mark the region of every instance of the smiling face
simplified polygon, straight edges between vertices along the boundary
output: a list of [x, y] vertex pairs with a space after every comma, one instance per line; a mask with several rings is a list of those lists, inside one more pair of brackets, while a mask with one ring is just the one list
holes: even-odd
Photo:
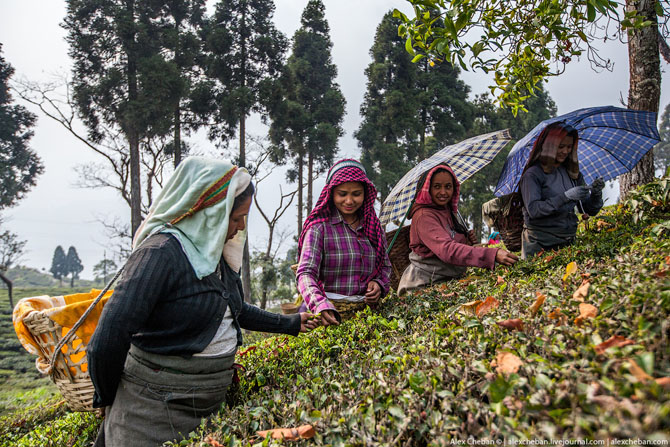
[[236, 235], [238, 231], [243, 231], [245, 228], [245, 219], [249, 212], [250, 207], [252, 198], [248, 197], [247, 199], [242, 202], [239, 206], [232, 211], [229, 217], [228, 230], [227, 229], [226, 241], [230, 240]]
[[365, 191], [363, 183], [359, 182], [345, 182], [335, 187], [333, 191], [333, 201], [335, 206], [345, 218], [353, 217], [357, 211], [361, 208], [365, 197]]
[[440, 171], [432, 175], [430, 189], [430, 194], [434, 204], [440, 206], [445, 206], [451, 201], [454, 191], [454, 184], [452, 175], [448, 172], [444, 171]]
[[563, 163], [567, 158], [571, 152], [573, 148], [574, 140], [573, 136], [567, 134], [561, 141], [557, 147], [556, 156], [556, 164], [559, 165]]

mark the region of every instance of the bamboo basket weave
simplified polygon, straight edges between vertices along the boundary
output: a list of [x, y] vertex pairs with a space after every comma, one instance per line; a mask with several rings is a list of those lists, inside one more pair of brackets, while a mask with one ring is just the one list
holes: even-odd
[[365, 302], [351, 302], [335, 300], [329, 300], [333, 305], [340, 315], [343, 320], [349, 319], [355, 315], [359, 310], [364, 310], [367, 305]]
[[57, 346], [67, 332], [67, 328], [62, 327], [53, 321], [42, 311], [34, 311], [25, 317], [23, 321], [27, 329], [31, 332], [41, 352], [46, 359], [52, 359], [51, 364], [50, 377], [66, 400], [71, 410], [83, 412], [95, 411], [93, 404], [94, 387], [89, 374], [85, 346], [81, 339], [75, 334], [61, 347], [61, 355], [53, 355]]
[[399, 233], [389, 253], [388, 253], [392, 268], [390, 278], [391, 287], [396, 290], [397, 290], [400, 280], [404, 271], [410, 263], [409, 258], [410, 251], [409, 244], [409, 234], [411, 226], [409, 225], [396, 230], [393, 230], [386, 233], [387, 244], [390, 245], [396, 232], [400, 232]]

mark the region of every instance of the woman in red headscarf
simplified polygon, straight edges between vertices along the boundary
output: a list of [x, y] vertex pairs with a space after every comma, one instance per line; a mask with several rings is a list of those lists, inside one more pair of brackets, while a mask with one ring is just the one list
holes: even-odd
[[410, 213], [412, 221], [410, 229], [410, 264], [404, 272], [399, 284], [399, 293], [433, 284], [462, 276], [468, 266], [494, 269], [495, 264], [512, 265], [519, 257], [500, 248], [475, 247], [475, 238], [473, 230], [468, 232], [462, 221], [458, 219], [457, 209], [459, 198], [460, 185], [451, 168], [446, 165], [438, 165], [425, 173], [419, 181], [416, 199]]
[[316, 204], [305, 222], [300, 236], [298, 249], [299, 263], [296, 274], [297, 287], [305, 301], [306, 307], [314, 313], [320, 313], [322, 325], [338, 324], [341, 319], [341, 310], [345, 308], [357, 308], [375, 304], [388, 293], [390, 281], [390, 262], [387, 254], [385, 234], [373, 206], [378, 192], [366, 175], [364, 167], [357, 160], [347, 159], [338, 162], [328, 172], [326, 183]]

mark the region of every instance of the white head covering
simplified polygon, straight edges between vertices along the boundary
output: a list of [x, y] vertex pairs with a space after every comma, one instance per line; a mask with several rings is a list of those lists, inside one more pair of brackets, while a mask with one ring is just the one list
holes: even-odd
[[240, 269], [244, 244], [246, 240], [246, 229], [227, 242], [225, 240], [228, 230], [229, 220], [235, 198], [248, 187], [251, 177], [246, 169], [237, 167], [228, 162], [200, 157], [186, 157], [178, 167], [154, 202], [148, 215], [138, 229], [133, 242], [133, 249], [137, 248], [146, 238], [157, 232], [172, 234], [178, 239], [198, 278], [200, 279], [214, 272], [222, 255], [230, 267], [236, 271]]

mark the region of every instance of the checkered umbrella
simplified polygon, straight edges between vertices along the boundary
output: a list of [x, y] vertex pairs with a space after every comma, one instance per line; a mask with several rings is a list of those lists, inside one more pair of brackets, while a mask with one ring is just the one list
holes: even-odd
[[564, 122], [577, 130], [579, 136], [578, 149], [579, 169], [588, 185], [598, 177], [609, 180], [630, 171], [649, 150], [660, 141], [658, 130], [656, 126], [657, 114], [653, 112], [631, 110], [610, 106], [603, 106], [576, 110], [564, 115], [546, 120], [537, 125], [533, 130], [515, 144], [508, 156], [497, 184], [495, 195], [500, 196], [513, 192], [517, 189], [520, 179], [529, 157], [535, 140], [547, 125], [556, 122]]
[[447, 147], [439, 151], [427, 159], [422, 161], [408, 172], [402, 178], [394, 187], [384, 202], [380, 214], [380, 220], [383, 225], [403, 218], [415, 198], [418, 180], [424, 172], [440, 164], [449, 164], [461, 184], [463, 182], [489, 163], [511, 139], [510, 131], [506, 129], [471, 138]]

